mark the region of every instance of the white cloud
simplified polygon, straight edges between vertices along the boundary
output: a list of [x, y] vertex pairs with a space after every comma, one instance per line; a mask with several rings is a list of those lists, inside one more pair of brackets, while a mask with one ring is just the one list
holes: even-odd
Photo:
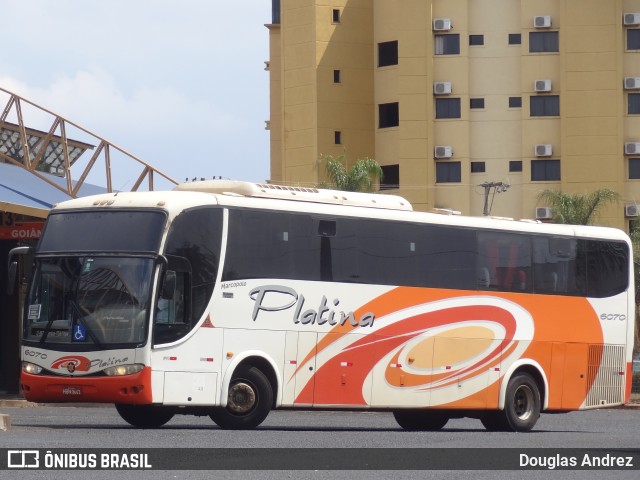
[[163, 0], [111, 0], [107, 1], [65, 0], [3, 0], [3, 18], [23, 18], [29, 27], [25, 31], [23, 22], [7, 22], [0, 32], [0, 41], [11, 46], [0, 59], [0, 85], [94, 132], [180, 180], [186, 177], [221, 175], [227, 177], [261, 181], [269, 177], [269, 144], [263, 121], [268, 119], [268, 74], [263, 71], [263, 61], [268, 58], [268, 33], [263, 24], [270, 21], [270, 0], [248, 0], [240, 4], [189, 0], [178, 2]]

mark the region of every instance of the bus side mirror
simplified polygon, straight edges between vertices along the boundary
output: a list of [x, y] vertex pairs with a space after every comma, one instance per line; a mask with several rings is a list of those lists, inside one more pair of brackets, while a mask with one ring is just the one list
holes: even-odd
[[8, 270], [7, 295], [13, 295], [16, 279], [18, 262], [14, 260], [14, 261], [10, 262]]
[[16, 280], [18, 263], [16, 259], [12, 258], [16, 255], [25, 255], [31, 252], [31, 247], [25, 246], [13, 248], [9, 251], [8, 260], [9, 264], [8, 267], [8, 273], [7, 294], [12, 295], [14, 291]]
[[174, 298], [176, 287], [176, 272], [172, 270], [167, 270], [164, 276], [162, 284], [160, 297], [163, 299], [169, 300]]

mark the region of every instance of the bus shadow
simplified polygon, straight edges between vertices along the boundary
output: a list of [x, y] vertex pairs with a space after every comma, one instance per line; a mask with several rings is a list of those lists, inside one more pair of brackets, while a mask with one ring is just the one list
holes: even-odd
[[[311, 433], [356, 432], [370, 433], [383, 432], [390, 433], [394, 432], [408, 435], [423, 434], [431, 434], [435, 435], [447, 433], [453, 433], [501, 435], [509, 434], [520, 435], [516, 432], [490, 432], [482, 428], [446, 428], [436, 431], [415, 431], [405, 430], [399, 427], [366, 427], [330, 426], [260, 426], [253, 430], [225, 430], [214, 424], [190, 425], [183, 424], [174, 425], [168, 424], [158, 428], [151, 428], [147, 429], [134, 427], [126, 424], [111, 425], [97, 424], [54, 424], [44, 425], [40, 423], [26, 423], [14, 422], [13, 427], [33, 428], [57, 430], [151, 430], [159, 432], [166, 431], [209, 430], [236, 432], [249, 432], [253, 433], [266, 432], [307, 432]], [[555, 430], [535, 429], [526, 434], [531, 435], [536, 435], [552, 433], [573, 433], [594, 434], [599, 432], [576, 430]]]

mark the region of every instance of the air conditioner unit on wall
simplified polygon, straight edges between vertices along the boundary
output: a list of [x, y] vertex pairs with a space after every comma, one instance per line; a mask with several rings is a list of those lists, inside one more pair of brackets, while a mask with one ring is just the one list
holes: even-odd
[[625, 216], [628, 217], [636, 217], [640, 216], [640, 205], [636, 204], [628, 204], [630, 205], [625, 205]]
[[435, 18], [433, 21], [433, 30], [436, 31], [447, 31], [452, 29], [452, 23], [450, 19], [448, 18]]
[[640, 25], [640, 13], [624, 13], [623, 16], [623, 24], [626, 26], [633, 26]]
[[533, 24], [534, 28], [550, 28], [552, 25], [551, 16], [534, 16], [533, 20]]
[[535, 213], [536, 217], [536, 219], [551, 219], [553, 218], [553, 214], [552, 209], [551, 207], [536, 207]]
[[551, 144], [538, 144], [534, 146], [534, 155], [537, 157], [544, 157], [551, 156], [553, 153], [553, 149]]
[[452, 93], [452, 86], [451, 82], [434, 82], [433, 87], [433, 93], [437, 95], [450, 94]]
[[624, 88], [628, 90], [639, 89], [640, 89], [640, 77], [625, 77], [624, 80]]
[[640, 154], [640, 142], [625, 142], [624, 147], [624, 153], [627, 155], [635, 155]]
[[447, 158], [451, 158], [452, 156], [452, 147], [450, 146], [435, 146], [434, 149], [434, 157], [437, 159]]
[[550, 92], [552, 88], [552, 81], [548, 79], [544, 80], [535, 80], [534, 85], [534, 91], [539, 92]]

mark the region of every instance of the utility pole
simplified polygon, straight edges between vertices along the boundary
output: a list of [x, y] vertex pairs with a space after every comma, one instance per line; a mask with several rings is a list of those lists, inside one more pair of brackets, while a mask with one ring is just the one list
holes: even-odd
[[506, 192], [510, 185], [506, 183], [502, 182], [483, 182], [480, 186], [484, 188], [484, 202], [483, 215], [486, 216], [490, 215], [489, 196], [493, 190], [491, 205], [493, 204], [493, 199], [496, 193], [501, 193]]

